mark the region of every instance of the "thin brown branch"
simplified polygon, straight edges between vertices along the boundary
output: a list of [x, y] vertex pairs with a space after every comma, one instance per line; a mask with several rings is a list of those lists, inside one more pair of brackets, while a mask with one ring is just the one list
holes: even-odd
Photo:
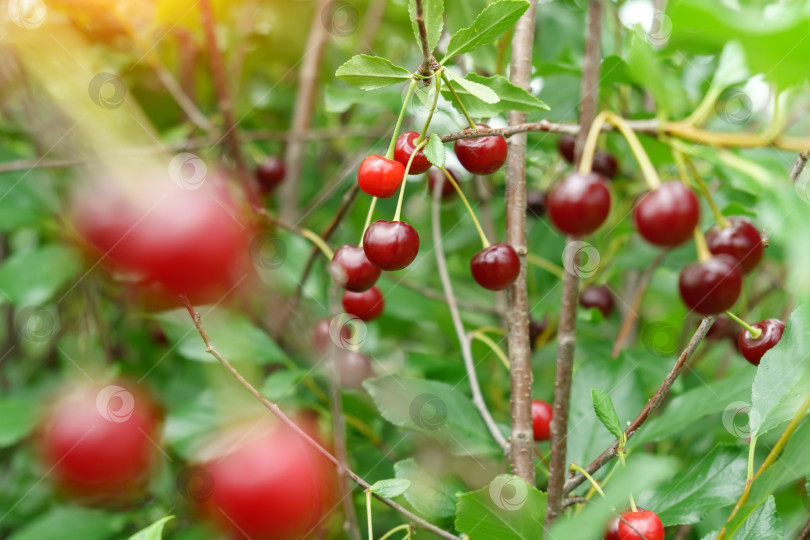
[[483, 398], [475, 369], [469, 338], [464, 328], [453, 291], [442, 243], [441, 226], [441, 194], [442, 186], [440, 182], [436, 182], [432, 199], [432, 230], [437, 267], [447, 304], [460, 345], [465, 368], [471, 389], [472, 395], [472, 401], [482, 418], [491, 435], [507, 455], [509, 451], [509, 445], [491, 415]]
[[806, 148], [799, 152], [797, 159], [792, 168], [789, 176], [794, 183], [797, 182], [799, 177], [805, 168], [807, 162], [810, 155], [810, 144]]
[[[298, 434], [308, 444], [334, 466], [339, 467], [338, 459], [296, 424], [274, 403], [268, 399], [246, 379], [239, 372], [221, 353], [212, 342], [203, 325], [201, 317], [186, 296], [180, 296], [197, 330], [206, 346], [206, 351], [210, 354], [246, 389], [266, 408], [286, 426]], [[448, 540], [462, 540], [458, 537], [428, 522], [400, 505], [394, 501], [372, 492], [373, 496], [391, 508], [403, 515], [417, 526]], [[351, 480], [365, 490], [370, 489], [370, 484], [347, 467], [346, 473]]]
[[[692, 356], [716, 319], [714, 315], [703, 319], [685, 348], [655, 393], [642, 410], [630, 424], [624, 432], [628, 441], [658, 407], [668, 393], [684, 366]], [[584, 468], [589, 474], [593, 474], [615, 457], [619, 442], [618, 438], [604, 451], [588, 465]], [[564, 493], [569, 493], [584, 481], [584, 477], [580, 473], [575, 473], [565, 482]]]
[[424, 19], [423, 4], [423, 0], [415, 0], [415, 19], [417, 24], [423, 60], [418, 73], [426, 77], [432, 75], [433, 71], [433, 67], [436, 61], [429, 46], [426, 27]]
[[[526, 156], [527, 136], [523, 134], [510, 138], [506, 166], [506, 241], [517, 251], [520, 261], [520, 269], [517, 279], [508, 289], [506, 318], [508, 323], [507, 341], [510, 361], [511, 415], [511, 449], [510, 453], [512, 472], [533, 486], [535, 482], [533, 450], [534, 445], [531, 414], [532, 386], [531, 353], [529, 335], [529, 309], [527, 280], [526, 170]], [[510, 70], [511, 83], [528, 90], [531, 78], [533, 41], [537, 0], [531, 0], [529, 7], [515, 25], [512, 43], [512, 54]], [[508, 122], [509, 126], [525, 123], [527, 114], [517, 111], [509, 111]]]

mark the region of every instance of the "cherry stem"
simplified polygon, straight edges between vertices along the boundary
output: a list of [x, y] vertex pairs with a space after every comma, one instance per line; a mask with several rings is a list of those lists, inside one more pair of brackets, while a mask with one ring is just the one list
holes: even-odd
[[418, 84], [418, 79], [412, 79], [410, 83], [399, 115], [395, 127], [388, 149], [385, 156], [386, 159], [392, 159], [394, 155], [396, 143], [401, 128], [405, 113]]
[[527, 256], [527, 261], [532, 264], [555, 275], [561, 279], [564, 279], [565, 272], [563, 268], [540, 256], [535, 254], [529, 253]]
[[269, 222], [304, 238], [308, 240], [312, 243], [330, 260], [333, 258], [334, 254], [332, 250], [320, 235], [309, 229], [304, 228], [291, 225], [282, 220], [279, 219], [272, 216], [263, 209], [258, 212]]
[[708, 203], [713, 213], [718, 224], [721, 228], [725, 228], [729, 226], [729, 222], [719, 209], [705, 182], [692, 161], [688, 156], [683, 156], [683, 158], [697, 184]]
[[582, 474], [591, 484], [596, 491], [603, 497], [605, 497], [605, 494], [599, 484], [589, 473], [579, 466], [574, 463], [570, 463], [570, 469], [574, 471]]
[[629, 494], [629, 500], [631, 509], [633, 512], [637, 512], [639, 510], [638, 509], [633, 496], [632, 494]]
[[426, 134], [437, 106], [438, 100], [440, 93], [441, 81], [440, 72], [435, 73], [435, 90], [432, 104], [429, 113], [422, 130], [419, 136], [415, 141], [417, 144], [421, 142], [425, 139]]
[[407, 183], [407, 178], [413, 161], [420, 150], [427, 144], [427, 140], [424, 140], [415, 146], [414, 150], [409, 158], [406, 166], [401, 186], [397, 205], [394, 218], [394, 221], [399, 221], [403, 204], [405, 191]]
[[461, 199], [472, 219], [481, 239], [484, 250], [491, 245], [484, 232], [476, 216], [465, 195], [451, 174], [443, 167], [441, 167], [442, 172], [444, 173], [447, 179], [453, 186]]
[[622, 117], [610, 111], [607, 111], [606, 119], [618, 130], [622, 133], [631, 149], [642, 171], [645, 180], [651, 190], [660, 186], [661, 182], [656, 170], [636, 134]]
[[374, 539], [373, 532], [372, 511], [371, 508], [371, 490], [367, 488], [366, 492], [366, 496], [367, 518], [369, 539]]
[[580, 173], [584, 175], [590, 173], [592, 169], [592, 165], [597, 143], [598, 137], [601, 132], [608, 115], [608, 111], [604, 111], [595, 117], [590, 127], [583, 146], [578, 168]]
[[441, 75], [447, 85], [452, 97], [467, 120], [468, 124], [471, 129], [478, 129], [478, 127], [473, 120], [463, 104], [460, 98], [452, 86], [449, 80], [443, 71]]
[[508, 371], [510, 368], [510, 362], [506, 355], [494, 340], [479, 330], [477, 330], [469, 334], [471, 340], [477, 340], [487, 345], [498, 357]]
[[706, 241], [705, 236], [701, 230], [697, 227], [693, 230], [693, 234], [696, 246], [696, 249], [699, 261], [705, 262], [711, 259], [712, 255], [708, 248]]
[[753, 339], [757, 339], [762, 335], [762, 330], [758, 328], [752, 326], [737, 316], [733, 313], [729, 311], [725, 311], [725, 314], [731, 319], [741, 326], [750, 333]]
[[379, 540], [386, 540], [398, 532], [408, 530], [408, 538], [410, 538], [410, 524], [404, 524], [396, 527], [392, 529], [379, 538]]
[[359, 242], [358, 247], [363, 247], [363, 239], [366, 231], [370, 225], [374, 210], [378, 199], [377, 197], [373, 197], [369, 208], [361, 236], [361, 238]]

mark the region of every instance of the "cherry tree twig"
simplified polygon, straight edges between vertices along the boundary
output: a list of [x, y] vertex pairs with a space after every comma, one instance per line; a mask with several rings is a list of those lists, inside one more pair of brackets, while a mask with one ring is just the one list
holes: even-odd
[[[201, 317], [185, 295], [180, 297], [190, 315], [197, 330], [206, 346], [206, 351], [210, 354], [245, 388], [266, 408], [286, 426], [298, 434], [307, 443], [335, 467], [339, 466], [340, 461], [294, 422], [274, 403], [268, 399], [246, 379], [241, 374], [221, 353], [212, 342], [202, 323]], [[446, 531], [434, 525], [406, 509], [394, 501], [372, 492], [373, 496], [391, 508], [403, 515], [417, 526], [431, 532], [447, 540], [461, 540], [461, 538]], [[346, 473], [349, 478], [363, 489], [368, 490], [372, 485], [351, 470], [347, 468]]]
[[805, 168], [807, 162], [810, 155], [810, 143], [808, 143], [807, 147], [800, 151], [796, 161], [793, 166], [789, 175], [791, 179], [794, 183], [798, 181], [798, 179]]
[[[526, 170], [526, 156], [527, 136], [523, 134], [509, 140], [506, 164], [506, 240], [517, 252], [520, 262], [519, 276], [508, 289], [506, 318], [508, 325], [507, 341], [510, 361], [511, 413], [511, 447], [510, 452], [512, 472], [533, 486], [535, 479], [533, 452], [534, 445], [531, 410], [532, 390], [531, 353], [529, 339], [529, 308], [527, 282]], [[516, 24], [512, 40], [511, 83], [528, 90], [531, 76], [533, 43], [537, 0], [531, 0], [529, 7]], [[508, 115], [509, 126], [526, 122], [526, 113], [511, 110]]]
[[[630, 424], [624, 432], [628, 441], [658, 407], [668, 393], [686, 363], [690, 359], [716, 319], [715, 315], [703, 318], [703, 319], [685, 348], [660, 386], [642, 410]], [[604, 451], [588, 465], [584, 467], [585, 471], [592, 475], [615, 457], [619, 442], [618, 438]], [[569, 477], [564, 486], [564, 493], [569, 493], [582, 483], [585, 479], [582, 474], [576, 473]]]

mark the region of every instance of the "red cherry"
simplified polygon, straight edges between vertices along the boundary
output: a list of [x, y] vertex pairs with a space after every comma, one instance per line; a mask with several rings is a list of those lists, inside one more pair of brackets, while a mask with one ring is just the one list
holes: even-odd
[[743, 274], [751, 272], [760, 261], [763, 255], [764, 247], [761, 235], [749, 221], [741, 218], [729, 218], [730, 225], [725, 228], [713, 227], [706, 235], [707, 246], [714, 255], [723, 254], [730, 255], [738, 260]]
[[52, 404], [37, 435], [36, 440], [40, 458], [59, 488], [72, 495], [100, 502], [119, 502], [131, 500], [143, 492], [159, 456], [158, 443], [160, 439], [160, 415], [157, 407], [148, 395], [127, 383], [118, 382], [105, 386], [84, 386], [68, 390]]
[[527, 204], [527, 217], [540, 218], [545, 214], [545, 206], [546, 196], [544, 192], [540, 190], [531, 190], [527, 192], [526, 200]]
[[472, 275], [477, 283], [488, 290], [501, 290], [506, 288], [514, 282], [520, 272], [520, 261], [515, 249], [505, 243], [496, 243], [478, 252], [472, 259], [470, 265]]
[[[406, 167], [409, 160], [416, 146], [415, 140], [420, 136], [415, 132], [409, 131], [401, 134], [397, 139], [395, 146], [394, 159]], [[409, 175], [415, 175], [424, 173], [431, 167], [431, 163], [427, 160], [421, 148], [415, 157], [414, 157], [409, 170]]]
[[371, 263], [366, 256], [364, 249], [353, 245], [343, 245], [335, 252], [329, 268], [330, 273], [335, 281], [349, 291], [360, 292], [367, 290], [373, 286], [381, 274], [380, 268]]
[[680, 274], [679, 283], [680, 294], [686, 306], [692, 310], [704, 315], [710, 315], [720, 313], [727, 310], [733, 306], [739, 296], [742, 286], [742, 276], [737, 267], [737, 260], [726, 255], [718, 255], [705, 262], [694, 263], [685, 267]]
[[578, 236], [591, 233], [598, 229], [604, 222], [608, 215], [610, 208], [610, 194], [601, 176], [595, 173], [584, 175], [577, 173], [572, 173], [552, 188], [546, 200], [546, 206], [550, 219], [559, 230], [569, 235]]
[[558, 150], [563, 159], [569, 163], [573, 163], [575, 158], [576, 136], [566, 134], [559, 137], [557, 145], [558, 146]]
[[616, 177], [618, 172], [618, 164], [614, 156], [607, 152], [599, 151], [594, 154], [592, 165], [592, 170], [597, 173], [609, 179], [612, 179]]
[[542, 400], [533, 400], [531, 406], [534, 441], [543, 441], [550, 439], [550, 424], [552, 419], [553, 409], [552, 405]]
[[782, 336], [785, 328], [785, 323], [777, 319], [767, 319], [751, 325], [763, 331], [758, 338], [754, 339], [746, 328], [740, 331], [738, 337], [738, 348], [742, 355], [753, 365], [759, 365], [761, 359], [764, 354], [778, 343]]
[[366, 291], [357, 293], [358, 292], [345, 291], [342, 300], [342, 304], [346, 312], [359, 318], [364, 321], [369, 321], [374, 319], [380, 315], [383, 311], [385, 302], [383, 297], [378, 288], [375, 286]]
[[[234, 438], [238, 446], [225, 455], [211, 460], [203, 466], [210, 478], [210, 492], [200, 506], [203, 513], [231, 538], [246, 537], [258, 540], [290, 540], [308, 537], [327, 516], [332, 506], [334, 479], [328, 462], [299, 435], [288, 428], [281, 426], [263, 430], [257, 435], [249, 433], [247, 443], [242, 437]], [[235, 442], [228, 440], [222, 443], [225, 448], [232, 449]]]
[[[456, 190], [452, 184], [447, 179], [444, 173], [439, 169], [433, 168], [429, 170], [427, 177], [427, 188], [432, 197], [434, 192], [434, 188], [437, 182], [441, 183], [441, 196], [442, 200], [451, 198], [456, 194]], [[452, 170], [447, 169], [449, 173], [459, 186], [457, 175]]]
[[579, 302], [582, 307], [589, 308], [596, 308], [602, 313], [604, 317], [608, 317], [612, 312], [614, 308], [614, 300], [613, 295], [607, 286], [589, 286], [584, 289], [580, 295]]
[[369, 226], [363, 237], [363, 248], [368, 259], [379, 268], [390, 271], [399, 270], [408, 266], [416, 257], [419, 247], [419, 235], [411, 225], [401, 221], [394, 221], [378, 220]]
[[405, 174], [405, 167], [398, 161], [387, 159], [378, 155], [371, 155], [364, 159], [359, 168], [358, 173], [358, 183], [360, 188], [369, 195], [381, 198], [387, 198], [397, 193]]
[[[473, 174], [486, 175], [494, 173], [501, 168], [506, 159], [508, 149], [505, 138], [499, 135], [474, 138], [457, 139], [454, 144], [454, 149], [457, 157], [464, 168]], [[484, 124], [477, 124], [478, 128], [490, 128]]]
[[264, 193], [270, 193], [283, 181], [286, 173], [286, 167], [283, 159], [277, 156], [269, 156], [259, 166], [256, 171], [256, 177], [260, 187]]
[[618, 530], [620, 521], [618, 517], [613, 517], [609, 523], [607, 528], [603, 536], [603, 540], [620, 540], [619, 534]]
[[677, 246], [691, 237], [700, 217], [700, 211], [698, 199], [690, 189], [679, 182], [665, 182], [655, 189], [643, 195], [634, 209], [634, 220], [639, 233], [643, 238], [654, 245], [668, 247]]
[[618, 534], [620, 540], [664, 540], [665, 535], [663, 525], [660, 519], [656, 513], [649, 510], [644, 510], [640, 509], [635, 512], [630, 511], [623, 514], [618, 526]]

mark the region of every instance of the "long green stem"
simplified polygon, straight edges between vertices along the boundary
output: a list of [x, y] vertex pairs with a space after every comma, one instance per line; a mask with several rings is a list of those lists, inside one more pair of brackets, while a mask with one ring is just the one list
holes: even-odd
[[458, 95], [450, 83], [450, 82], [443, 71], [441, 75], [447, 85], [452, 97], [467, 120], [470, 128], [473, 129], [477, 129], [477, 126], [466, 109]]
[[447, 179], [453, 186], [457, 192], [472, 219], [481, 239], [484, 250], [491, 245], [484, 232], [476, 216], [465, 195], [458, 184], [449, 172], [443, 167], [441, 168]]
[[481, 331], [475, 331], [470, 334], [473, 339], [476, 339], [484, 343], [494, 352], [501, 362], [509, 371], [510, 367], [510, 362], [506, 355], [496, 342]]
[[535, 254], [529, 253], [527, 256], [527, 261], [532, 264], [549, 272], [555, 275], [561, 279], [564, 277], [564, 269], [551, 262], [546, 259]]
[[756, 437], [751, 437], [749, 444], [749, 450], [747, 466], [747, 474], [746, 481], [751, 482], [753, 478], [754, 474], [754, 460], [756, 447], [758, 436], [754, 436]]
[[589, 473], [579, 466], [574, 463], [570, 463], [570, 469], [577, 472], [581, 473], [591, 484], [594, 489], [603, 497], [605, 497], [605, 494], [599, 484]]
[[412, 97], [416, 89], [418, 83], [418, 79], [412, 79], [410, 83], [393, 133], [385, 158], [389, 160], [393, 158], [395, 149], [396, 141], [399, 135], [399, 132], [401, 128], [405, 113]]
[[425, 139], [415, 146], [414, 150], [410, 156], [405, 168], [404, 176], [402, 182], [394, 218], [394, 222], [400, 220], [402, 205], [403, 205], [405, 189], [407, 184], [407, 178], [413, 161], [420, 150], [428, 143]]
[[651, 189], [655, 189], [659, 186], [661, 182], [656, 170], [639, 139], [635, 133], [623, 118], [611, 112], [607, 112], [607, 120], [622, 133], [631, 149], [642, 171], [645, 180]]
[[371, 490], [367, 488], [366, 493], [367, 519], [368, 529], [368, 536], [369, 540], [374, 540], [373, 535], [373, 526], [371, 506]]
[[690, 171], [711, 209], [714, 215], [716, 220], [721, 228], [725, 228], [729, 226], [729, 222], [719, 209], [705, 182], [692, 161], [688, 156], [683, 156], [683, 158]]
[[392, 529], [379, 538], [379, 540], [387, 540], [396, 533], [401, 531], [410, 529], [410, 524], [403, 524]]
[[432, 104], [426, 120], [418, 138], [415, 140], [416, 144], [422, 142], [425, 138], [428, 129], [437, 106], [438, 100], [440, 94], [442, 78], [440, 77], [441, 71], [435, 74], [435, 90]]
[[607, 119], [609, 112], [604, 110], [595, 117], [590, 127], [584, 144], [582, 150], [578, 169], [581, 174], [587, 174], [591, 172], [592, 168], [593, 159], [596, 149], [596, 145], [603, 126]]
[[753, 339], [758, 339], [762, 333], [762, 330], [754, 327], [750, 325], [730, 311], [725, 311], [726, 315], [750, 333]]
[[363, 247], [363, 239], [366, 231], [370, 225], [371, 221], [376, 205], [378, 198], [373, 196], [367, 215], [359, 243], [359, 247]]

